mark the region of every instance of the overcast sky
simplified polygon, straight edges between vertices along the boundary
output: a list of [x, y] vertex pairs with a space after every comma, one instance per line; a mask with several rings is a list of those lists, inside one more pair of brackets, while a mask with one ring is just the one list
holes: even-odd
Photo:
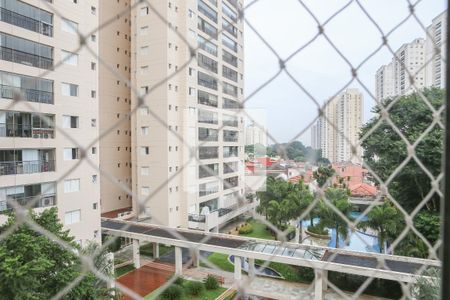
[[[284, 60], [318, 33], [317, 24], [297, 0], [260, 0], [245, 12], [246, 19], [267, 41]], [[285, 142], [290, 140], [310, 123], [317, 115], [317, 107], [285, 74], [281, 74], [278, 78], [249, 100], [245, 105], [250, 109], [265, 110], [267, 126], [271, 134], [280, 142]], [[346, 63], [328, 43], [324, 37], [320, 36], [287, 63], [287, 69], [321, 105], [328, 98], [332, 96], [351, 80], [350, 68]], [[354, 66], [358, 65], [381, 45], [381, 34], [354, 2], [325, 26], [325, 32], [340, 51]], [[279, 67], [277, 59], [267, 47], [263, 44], [250, 27], [245, 26], [245, 77], [246, 97], [276, 73]], [[385, 34], [409, 15], [408, 0], [360, 0], [363, 5]], [[382, 65], [390, 62], [392, 57], [387, 48], [383, 47], [359, 69], [358, 75], [361, 80], [374, 95], [375, 72]], [[418, 37], [425, 37], [425, 33], [414, 18], [410, 18], [388, 37], [388, 41], [394, 51], [404, 43], [409, 42]], [[303, 1], [322, 23], [349, 1], [333, 0], [312, 0]], [[416, 14], [425, 26], [428, 26], [433, 18], [446, 9], [446, 0], [422, 0], [416, 7]], [[370, 110], [376, 103], [356, 81], [349, 86], [358, 88], [364, 93], [364, 122], [371, 118]], [[310, 129], [298, 139], [310, 145]], [[246, 0], [246, 4], [252, 1]]]

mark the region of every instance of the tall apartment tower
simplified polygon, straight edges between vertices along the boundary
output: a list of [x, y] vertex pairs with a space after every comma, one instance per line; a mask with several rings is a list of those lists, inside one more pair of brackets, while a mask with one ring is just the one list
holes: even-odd
[[446, 82], [445, 62], [446, 58], [447, 16], [447, 11], [445, 11], [432, 20], [432, 24], [427, 28], [426, 47], [426, 60], [427, 64], [426, 69], [426, 87], [432, 87], [445, 88]]
[[[100, 241], [100, 183], [99, 172], [85, 161], [79, 161], [83, 155], [87, 156], [96, 167], [99, 163], [99, 145], [95, 142], [86, 152], [80, 151], [98, 137], [98, 63], [96, 57], [84, 48], [75, 53], [79, 42], [77, 31], [86, 34], [99, 25], [98, 1], [67, 1], [9, 0], [0, 2], [1, 13], [0, 18], [0, 96], [0, 212], [10, 209], [13, 201], [23, 205], [30, 205], [39, 212], [49, 207], [57, 207], [59, 219], [81, 245], [88, 240]], [[98, 36], [94, 33], [86, 37], [86, 42], [91, 49], [98, 51]], [[52, 13], [52, 8], [61, 12], [71, 12], [63, 18]], [[60, 131], [55, 129], [55, 125], [64, 130], [73, 140]]]
[[[238, 7], [242, 7], [242, 2], [234, 0], [196, 0], [172, 1], [150, 0], [151, 7], [144, 1], [131, 11], [131, 83], [139, 89], [138, 93], [132, 92], [132, 109], [139, 107], [137, 112], [131, 116], [132, 178], [133, 193], [139, 197], [133, 197], [133, 209], [138, 219], [174, 227], [186, 227], [204, 230], [218, 229], [221, 224], [253, 207], [239, 200], [244, 194], [244, 170], [243, 166], [244, 152], [243, 120], [237, 113], [243, 98], [243, 23], [238, 18]], [[197, 52], [190, 51], [199, 47]]]
[[321, 140], [321, 135], [320, 137], [321, 132], [320, 128], [321, 124], [319, 119], [316, 123], [311, 126], [311, 147], [316, 150], [322, 149], [320, 144]]
[[363, 97], [361, 93], [358, 89], [348, 89], [329, 101], [323, 109], [323, 117], [320, 118], [315, 128], [321, 132], [315, 135], [320, 137], [320, 148], [322, 151], [322, 156], [330, 160], [330, 162], [344, 162], [351, 161], [356, 163], [360, 162], [361, 154], [361, 147], [356, 147], [356, 154], [352, 155], [352, 145], [356, 146], [358, 141], [360, 130], [362, 125], [363, 103]]
[[265, 146], [269, 145], [268, 144], [267, 132], [266, 128], [262, 128], [259, 126], [253, 123], [245, 127], [245, 145], [252, 145], [259, 144]]
[[[378, 70], [376, 74], [376, 95], [377, 99], [384, 99], [395, 96], [411, 94], [417, 89], [421, 89], [425, 87], [426, 79], [426, 73], [424, 66], [426, 56], [425, 51], [425, 40], [421, 38], [418, 38], [410, 43], [404, 44], [395, 52], [395, 56], [389, 64], [381, 67]], [[410, 76], [414, 76], [414, 83], [415, 87], [411, 84]]]
[[[414, 92], [414, 91], [432, 87], [445, 88], [445, 73], [446, 33], [447, 12], [446, 10], [432, 20], [432, 24], [427, 29], [426, 39], [418, 38], [412, 42], [403, 45], [395, 52], [395, 56], [389, 64], [381, 66], [376, 73], [376, 97], [380, 100], [398, 96], [406, 95]], [[410, 80], [408, 72], [414, 76], [415, 87], [412, 86]]]

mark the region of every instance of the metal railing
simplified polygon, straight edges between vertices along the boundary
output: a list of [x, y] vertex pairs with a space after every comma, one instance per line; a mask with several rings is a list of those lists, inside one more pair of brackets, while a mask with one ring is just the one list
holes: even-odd
[[2, 46], [0, 46], [0, 60], [4, 60], [12, 62], [26, 65], [48, 70], [53, 69], [53, 59], [48, 58], [28, 53], [10, 48]]
[[22, 15], [4, 8], [0, 8], [0, 21], [1, 21], [20, 27], [51, 37], [53, 36], [53, 25]]
[[11, 86], [5, 85], [0, 84], [0, 94], [1, 98], [10, 99], [14, 99], [14, 95], [24, 95], [24, 100], [32, 102], [36, 102], [48, 104], [54, 104], [54, 97], [52, 92], [42, 91], [33, 89], [29, 89]]
[[[3, 205], [1, 205], [2, 200], [0, 200], [0, 214], [6, 213], [14, 209], [9, 204], [16, 202], [18, 205], [25, 206], [32, 202], [34, 202], [31, 208], [44, 208], [58, 205], [57, 204], [57, 198], [56, 194], [47, 194], [45, 195], [39, 195], [23, 197], [17, 197], [13, 196], [6, 201], [4, 200], [2, 201], [7, 202]], [[38, 199], [36, 202], [36, 197]]]
[[29, 174], [36, 173], [52, 172], [55, 171], [55, 161], [53, 160], [46, 161], [42, 160], [38, 160], [34, 161], [0, 161], [0, 176], [9, 175]]
[[12, 137], [35, 138], [45, 138], [45, 139], [49, 138], [54, 139], [55, 128], [37, 128], [30, 125], [25, 125], [5, 123], [0, 123], [0, 137]]

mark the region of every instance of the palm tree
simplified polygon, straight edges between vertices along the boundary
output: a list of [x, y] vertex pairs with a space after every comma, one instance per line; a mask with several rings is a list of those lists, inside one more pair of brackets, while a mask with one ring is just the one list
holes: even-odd
[[[320, 218], [320, 225], [323, 227], [334, 228], [336, 231], [336, 248], [339, 248], [339, 236], [347, 238], [348, 233], [348, 229], [347, 222], [337, 213], [330, 207], [330, 203], [332, 205], [351, 221], [350, 213], [352, 209], [352, 204], [349, 202], [347, 190], [334, 188], [328, 188], [325, 194], [326, 199], [322, 200], [319, 204], [318, 210], [318, 214]], [[329, 204], [326, 204], [325, 201], [328, 201]]]
[[377, 231], [378, 240], [380, 248], [380, 253], [383, 253], [385, 248], [385, 242], [387, 241], [388, 237], [394, 235], [398, 231], [399, 219], [401, 219], [397, 210], [391, 203], [386, 202], [381, 205], [379, 205], [371, 209], [369, 213], [367, 214], [368, 220], [362, 221], [358, 224], [358, 227], [366, 230], [368, 227]]
[[301, 179], [295, 186], [295, 190], [288, 195], [288, 199], [290, 206], [289, 212], [291, 219], [296, 219], [296, 224], [299, 228], [299, 241], [301, 244], [302, 238], [302, 230], [303, 232], [301, 216], [308, 207], [313, 201], [313, 196], [309, 190]]

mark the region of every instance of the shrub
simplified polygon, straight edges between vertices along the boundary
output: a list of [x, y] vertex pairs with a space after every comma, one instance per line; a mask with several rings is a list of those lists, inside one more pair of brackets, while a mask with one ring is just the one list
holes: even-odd
[[211, 275], [209, 275], [205, 278], [204, 283], [204, 284], [207, 290], [214, 290], [220, 287], [218, 280], [217, 279], [217, 278]]
[[246, 224], [242, 226], [239, 230], [239, 234], [250, 234], [253, 230], [253, 226], [250, 224]]
[[177, 277], [174, 282], [174, 284], [181, 286], [183, 286], [185, 282], [185, 280], [181, 277]]
[[308, 226], [307, 230], [312, 233], [314, 233], [320, 235], [329, 235], [328, 230], [318, 224], [315, 225], [309, 226]]
[[181, 299], [181, 298], [183, 294], [183, 289], [181, 286], [174, 284], [170, 286], [163, 291], [160, 296], [162, 300], [176, 300]]
[[197, 296], [201, 294], [204, 290], [205, 287], [204, 286], [202, 282], [192, 281], [188, 281], [185, 286], [187, 293], [193, 296]]

